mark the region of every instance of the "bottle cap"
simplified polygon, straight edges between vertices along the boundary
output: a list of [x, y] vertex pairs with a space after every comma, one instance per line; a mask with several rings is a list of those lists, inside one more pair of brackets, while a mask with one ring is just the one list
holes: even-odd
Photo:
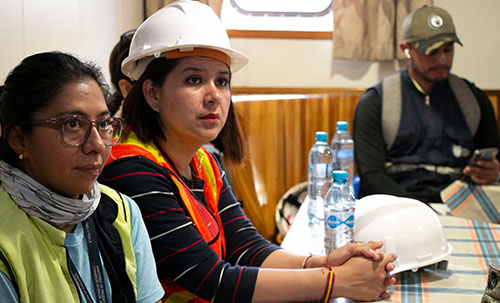
[[344, 121], [337, 121], [336, 126], [337, 124], [337, 130], [339, 130], [346, 131], [348, 128], [348, 122]]
[[328, 134], [326, 132], [322, 131], [318, 131], [315, 133], [316, 139], [316, 141], [321, 141], [326, 142], [328, 138]]
[[348, 179], [348, 173], [346, 171], [340, 170], [334, 170], [333, 173], [333, 177], [334, 181], [347, 181]]

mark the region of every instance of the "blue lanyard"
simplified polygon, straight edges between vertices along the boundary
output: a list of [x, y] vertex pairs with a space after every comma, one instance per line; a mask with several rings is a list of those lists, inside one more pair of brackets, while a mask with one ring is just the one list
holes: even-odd
[[[99, 255], [99, 249], [97, 241], [97, 234], [95, 230], [94, 222], [92, 218], [83, 221], [84, 232], [87, 243], [89, 255], [89, 260], [92, 280], [98, 303], [107, 303], [107, 297], [105, 288], [104, 277]], [[87, 303], [93, 303], [92, 297], [85, 286], [67, 250], [66, 251], [67, 261], [70, 274], [74, 282], [80, 290]], [[79, 301], [82, 301], [81, 296]]]

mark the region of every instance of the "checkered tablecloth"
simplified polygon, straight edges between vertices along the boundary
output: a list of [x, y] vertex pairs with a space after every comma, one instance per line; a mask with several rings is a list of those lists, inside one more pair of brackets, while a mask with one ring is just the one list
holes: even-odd
[[478, 221], [489, 222], [500, 224], [500, 186], [498, 183], [486, 185], [478, 185], [457, 180], [441, 191], [441, 197], [444, 204], [448, 207], [451, 214], [455, 216]]
[[[460, 303], [465, 302], [480, 302], [486, 286], [487, 278], [488, 264], [500, 265], [500, 225], [475, 221], [451, 216], [440, 216], [448, 242], [453, 246], [453, 253], [448, 259], [447, 270], [439, 269], [435, 266], [420, 269], [416, 272], [407, 271], [397, 275], [397, 284], [389, 289], [392, 299], [378, 302], [410, 303], [415, 302], [429, 302], [433, 303], [444, 302]], [[312, 227], [307, 223], [306, 204], [300, 209], [289, 231], [283, 240], [282, 247], [300, 254], [324, 254], [323, 243], [323, 225]]]

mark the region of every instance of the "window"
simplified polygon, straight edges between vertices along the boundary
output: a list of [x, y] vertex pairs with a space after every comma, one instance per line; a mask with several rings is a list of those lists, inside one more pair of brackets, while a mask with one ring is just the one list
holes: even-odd
[[296, 32], [309, 33], [318, 32], [327, 33], [326, 37], [331, 38], [331, 33], [333, 30], [333, 13], [332, 8], [333, 0], [224, 0], [222, 5], [221, 16], [222, 21], [229, 30], [230, 35], [244, 31], [258, 32], [262, 31], [283, 32]]
[[230, 0], [231, 3], [236, 9], [245, 14], [252, 14], [257, 15], [262, 14], [295, 15], [304, 16], [313, 15], [322, 16], [330, 10], [332, 1], [330, 0], [314, 0], [312, 1], [296, 0]]

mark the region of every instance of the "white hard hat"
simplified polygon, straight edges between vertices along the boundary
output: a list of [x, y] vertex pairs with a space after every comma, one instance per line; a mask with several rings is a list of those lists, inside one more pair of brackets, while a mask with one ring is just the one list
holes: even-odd
[[219, 18], [210, 7], [197, 1], [185, 0], [179, 0], [168, 5], [154, 13], [139, 26], [132, 39], [128, 57], [122, 62], [122, 72], [133, 80], [137, 80], [142, 74], [147, 66], [153, 59], [164, 55], [168, 58], [175, 58], [198, 55], [212, 57], [222, 60], [228, 64], [234, 73], [248, 63], [248, 57], [242, 53], [231, 48], [228, 35]]
[[416, 271], [418, 268], [437, 263], [447, 258], [452, 253], [452, 246], [447, 242], [442, 225], [436, 213], [429, 207], [418, 200], [388, 195], [378, 194], [364, 197], [356, 202], [354, 236], [355, 240], [361, 242], [367, 242], [371, 240], [384, 240], [383, 253], [395, 252], [398, 257], [394, 263], [395, 267], [391, 274], [397, 273], [408, 270]]

